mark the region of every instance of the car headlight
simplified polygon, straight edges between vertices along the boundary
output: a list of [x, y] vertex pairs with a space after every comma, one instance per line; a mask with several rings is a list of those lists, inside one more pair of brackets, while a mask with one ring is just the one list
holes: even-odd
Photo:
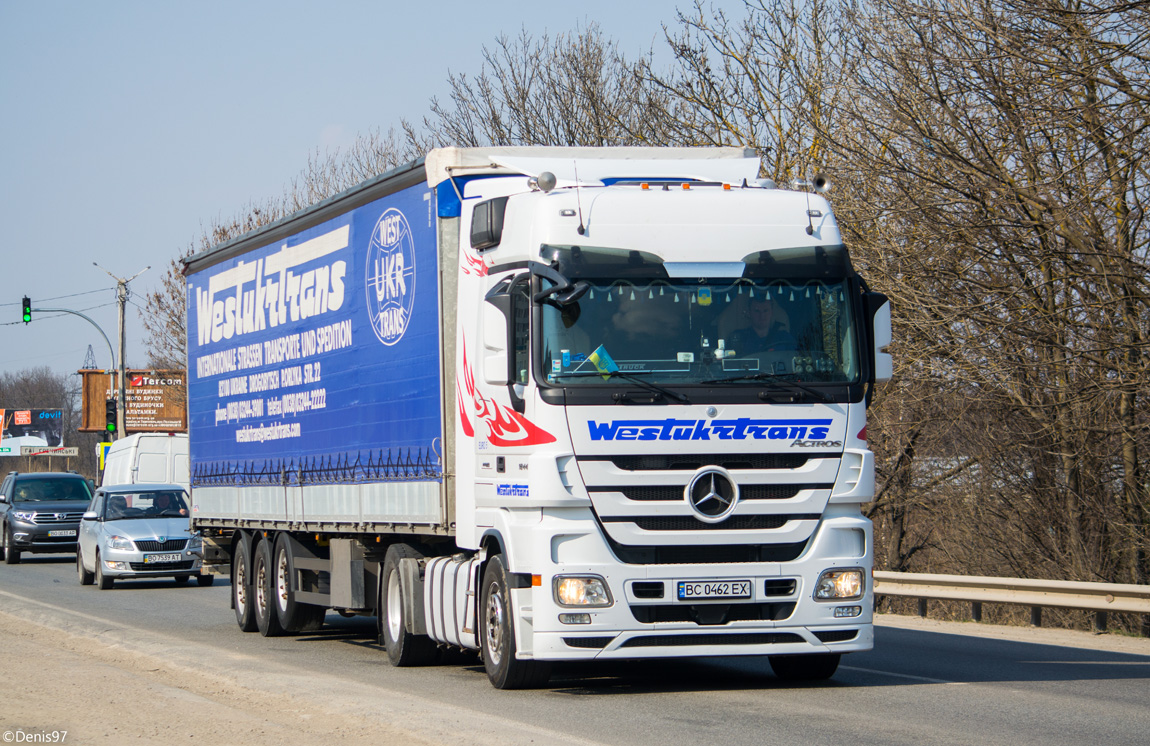
[[554, 599], [559, 605], [568, 607], [583, 606], [603, 607], [612, 605], [613, 602], [605, 581], [599, 576], [589, 575], [585, 576], [555, 576], [553, 583]]
[[36, 515], [35, 511], [13, 511], [12, 516], [19, 521], [30, 523], [34, 522]]
[[106, 544], [108, 549], [133, 551], [135, 548], [131, 539], [116, 535], [108, 537]]
[[836, 600], [860, 598], [865, 590], [863, 571], [858, 568], [838, 569], [823, 571], [815, 585], [814, 598], [820, 600]]
[[192, 536], [189, 541], [187, 547], [188, 551], [201, 551], [203, 548], [203, 541], [201, 537], [197, 536]]

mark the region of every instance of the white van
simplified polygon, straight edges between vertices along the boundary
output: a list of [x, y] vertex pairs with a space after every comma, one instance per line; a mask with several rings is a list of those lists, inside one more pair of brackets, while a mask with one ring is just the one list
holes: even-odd
[[190, 490], [189, 451], [189, 441], [186, 433], [138, 433], [113, 442], [105, 458], [105, 466], [101, 486], [140, 483], [155, 483], [178, 484]]

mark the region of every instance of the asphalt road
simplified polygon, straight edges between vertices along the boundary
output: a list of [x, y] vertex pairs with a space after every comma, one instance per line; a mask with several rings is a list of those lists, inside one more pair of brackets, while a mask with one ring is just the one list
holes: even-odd
[[[374, 619], [329, 616], [320, 634], [269, 639], [239, 631], [228, 606], [230, 589], [220, 578], [213, 587], [177, 586], [170, 580], [118, 583], [111, 592], [78, 585], [71, 556], [26, 556], [19, 566], [0, 565], [0, 610], [21, 621], [152, 655], [324, 707], [392, 721], [433, 741], [457, 743], [767, 744], [1150, 744], [1150, 641], [951, 624], [925, 623], [898, 617], [879, 622], [875, 651], [847, 656], [832, 682], [795, 685], [775, 679], [765, 658], [694, 659], [558, 667], [548, 690], [504, 693], [491, 688], [481, 667], [473, 662], [413, 669], [393, 669], [374, 639]], [[6, 660], [0, 650], [0, 676], [7, 686], [19, 686], [20, 671], [28, 662]]]

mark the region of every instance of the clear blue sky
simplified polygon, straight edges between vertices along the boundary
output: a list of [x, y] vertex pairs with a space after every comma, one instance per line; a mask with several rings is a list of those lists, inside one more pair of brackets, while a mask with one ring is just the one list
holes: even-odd
[[[667, 59], [661, 23], [674, 26], [676, 7], [690, 8], [689, 0], [584, 0], [574, 4], [491, 0], [483, 2], [224, 1], [170, 2], [0, 2], [0, 358], [2, 372], [44, 366], [63, 373], [78, 370], [91, 344], [99, 367], [110, 365], [106, 344], [95, 329], [78, 317], [39, 318], [27, 327], [19, 322], [21, 296], [31, 296], [34, 306], [71, 308], [93, 317], [116, 346], [115, 281], [92, 262], [126, 279], [150, 264], [152, 268], [134, 281], [127, 317], [127, 364], [143, 365], [146, 359], [139, 313], [147, 292], [157, 286], [168, 265], [215, 217], [227, 217], [277, 194], [306, 166], [308, 154], [350, 144], [358, 134], [422, 118], [433, 95], [446, 99], [448, 72], [475, 71], [500, 33], [570, 31], [594, 21], [631, 57], [655, 47], [657, 59]], [[724, 0], [715, 4], [740, 17], [741, 1]]]

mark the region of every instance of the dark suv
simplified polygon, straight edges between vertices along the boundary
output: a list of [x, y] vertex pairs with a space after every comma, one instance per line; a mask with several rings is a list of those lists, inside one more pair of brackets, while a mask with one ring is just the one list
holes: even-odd
[[18, 564], [22, 552], [43, 553], [76, 552], [77, 532], [81, 518], [91, 500], [90, 483], [79, 474], [54, 472], [36, 473], [9, 472], [0, 486], [0, 554], [7, 564]]

